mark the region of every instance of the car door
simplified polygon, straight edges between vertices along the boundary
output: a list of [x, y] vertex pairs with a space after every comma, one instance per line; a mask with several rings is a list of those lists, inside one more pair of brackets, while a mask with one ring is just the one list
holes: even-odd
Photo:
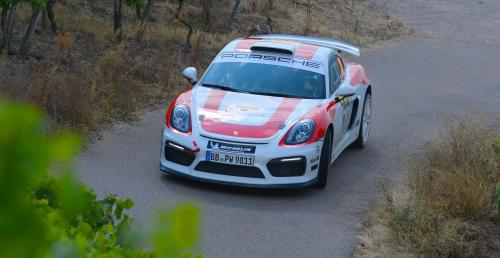
[[[334, 157], [338, 151], [344, 147], [346, 140], [346, 134], [350, 120], [352, 112], [352, 102], [350, 97], [343, 99], [336, 105], [334, 125], [334, 150], [331, 152]], [[337, 55], [331, 57], [329, 64], [330, 90], [330, 95], [331, 101], [336, 101], [337, 93], [340, 88], [343, 87], [346, 82], [345, 77], [345, 70], [344, 65], [341, 58]]]

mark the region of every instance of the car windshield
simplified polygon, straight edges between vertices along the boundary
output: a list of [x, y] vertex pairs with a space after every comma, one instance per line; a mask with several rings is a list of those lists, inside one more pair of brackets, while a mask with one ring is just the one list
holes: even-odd
[[207, 72], [201, 83], [202, 86], [255, 94], [288, 97], [296, 98], [317, 99], [325, 98], [325, 76], [315, 72], [290, 67], [275, 65], [256, 63], [234, 62], [223, 62], [219, 63], [214, 63]]

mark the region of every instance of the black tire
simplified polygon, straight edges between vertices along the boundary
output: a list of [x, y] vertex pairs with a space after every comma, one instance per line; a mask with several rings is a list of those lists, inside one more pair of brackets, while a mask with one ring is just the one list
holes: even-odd
[[327, 180], [330, 166], [331, 156], [331, 137], [332, 133], [331, 130], [328, 130], [326, 135], [324, 139], [323, 148], [322, 146], [320, 161], [318, 175], [318, 180], [316, 184], [317, 188], [325, 188], [327, 184]]
[[[367, 98], [370, 98], [370, 122], [369, 122], [371, 125], [371, 92], [367, 92], [364, 99], [362, 112], [361, 115], [361, 119], [359, 127], [359, 131], [357, 139], [353, 142], [352, 146], [353, 146], [360, 149], [365, 147], [367, 143], [367, 138], [369, 136], [367, 135], [365, 140], [364, 135], [364, 124], [365, 110], [367, 102]], [[368, 135], [369, 133], [370, 129], [369, 124], [368, 129]]]

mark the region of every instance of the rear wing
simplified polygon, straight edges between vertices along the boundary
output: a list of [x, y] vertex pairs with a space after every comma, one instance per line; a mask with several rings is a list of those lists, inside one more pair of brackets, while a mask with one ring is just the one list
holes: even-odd
[[269, 34], [265, 35], [260, 35], [249, 37], [251, 38], [273, 40], [280, 40], [293, 41], [308, 44], [331, 48], [351, 54], [356, 56], [360, 56], [360, 51], [359, 47], [353, 45], [348, 43], [343, 42], [330, 39], [320, 38], [306, 36], [302, 36], [279, 34]]

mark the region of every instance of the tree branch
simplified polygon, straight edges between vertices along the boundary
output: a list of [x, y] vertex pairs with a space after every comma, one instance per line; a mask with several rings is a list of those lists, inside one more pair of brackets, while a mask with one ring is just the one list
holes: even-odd
[[186, 45], [189, 47], [191, 47], [191, 38], [193, 30], [192, 26], [189, 23], [182, 19], [181, 13], [182, 13], [183, 8], [184, 4], [184, 0], [179, 0], [179, 3], [176, 15], [176, 19], [188, 28], [188, 33], [186, 39]]
[[30, 41], [34, 32], [41, 13], [40, 10], [33, 8], [33, 12], [31, 20], [29, 24], [28, 29], [26, 33], [25, 37], [20, 48], [20, 55], [22, 56], [26, 56]]
[[55, 0], [48, 0], [47, 5], [47, 15], [49, 19], [51, 26], [52, 31], [55, 33], [57, 33], [58, 29], [57, 23], [56, 22], [54, 13], [53, 9], [54, 3], [55, 5]]

